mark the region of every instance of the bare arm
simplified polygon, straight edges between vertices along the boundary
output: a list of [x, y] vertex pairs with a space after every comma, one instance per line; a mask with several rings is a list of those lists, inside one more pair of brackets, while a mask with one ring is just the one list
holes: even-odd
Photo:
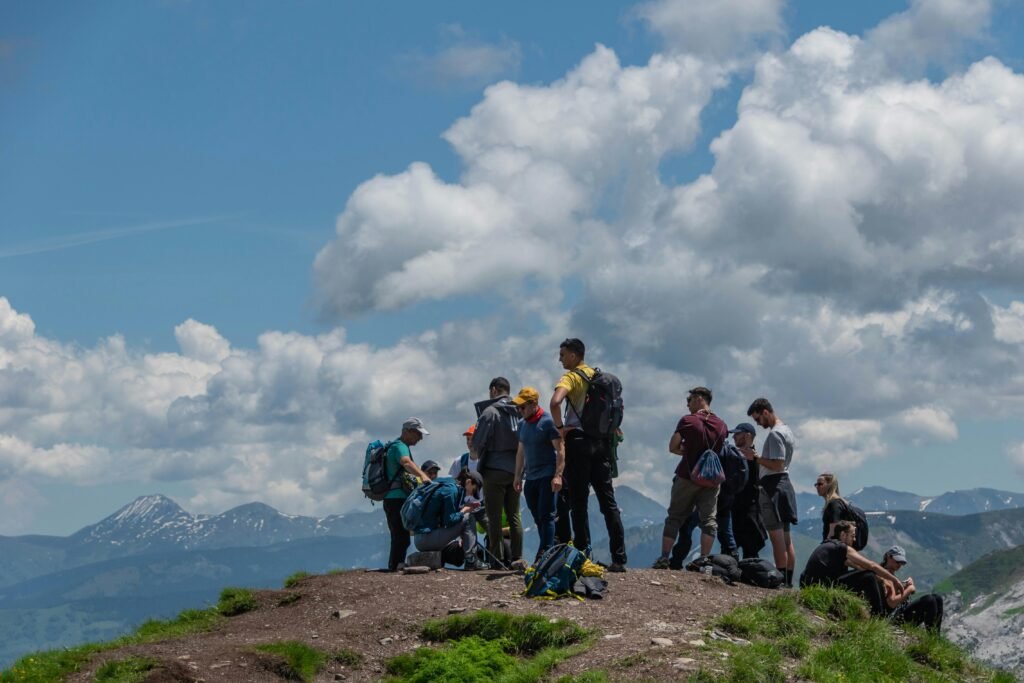
[[683, 457], [684, 453], [682, 446], [683, 441], [682, 436], [677, 430], [671, 435], [669, 446], [669, 452]]
[[565, 437], [565, 430], [562, 413], [562, 405], [568, 393], [564, 387], [556, 387], [549, 404], [549, 410], [553, 421], [560, 434]]
[[892, 588], [896, 596], [902, 595], [904, 588], [902, 583], [897, 577], [880, 565], [864, 557], [853, 548], [848, 546], [846, 559], [848, 565], [856, 569], [871, 571], [885, 582], [890, 582], [893, 584]]
[[557, 492], [561, 490], [562, 486], [562, 475], [564, 471], [565, 459], [564, 442], [560, 439], [553, 439], [552, 444], [555, 450], [556, 457], [555, 472], [552, 481], [552, 488], [553, 492]]
[[762, 457], [756, 460], [757, 464], [761, 467], [773, 472], [780, 472], [784, 471], [785, 465], [785, 460], [779, 459], [766, 459]]
[[399, 461], [399, 463], [406, 471], [415, 476], [419, 477], [422, 482], [426, 482], [429, 478], [427, 476], [409, 456], [403, 456]]

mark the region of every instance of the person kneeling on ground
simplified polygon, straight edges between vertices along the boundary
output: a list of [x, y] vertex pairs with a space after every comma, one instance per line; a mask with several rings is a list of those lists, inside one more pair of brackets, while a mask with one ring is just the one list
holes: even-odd
[[434, 495], [427, 499], [421, 517], [422, 526], [415, 531], [414, 545], [421, 552], [444, 551], [452, 544], [458, 544], [461, 548], [464, 559], [462, 563], [467, 569], [475, 569], [479, 566], [476, 553], [477, 542], [475, 514], [482, 508], [477, 496], [482, 488], [482, 479], [478, 473], [470, 472], [465, 476], [464, 483], [465, 488], [461, 487], [450, 477], [439, 477], [433, 481], [440, 486]]
[[[852, 546], [856, 537], [856, 524], [842, 520], [835, 525], [835, 537], [824, 542], [813, 551], [800, 578], [800, 587], [818, 584], [830, 586], [841, 586], [859, 594], [867, 600], [873, 616], [885, 616], [889, 610], [886, 603], [885, 582], [891, 583], [893, 596], [897, 598], [901, 597], [904, 590], [903, 584], [888, 570], [858, 553]], [[854, 571], [849, 571], [847, 567], [852, 567]]]
[[[886, 582], [886, 591], [887, 605], [891, 608], [890, 619], [896, 623], [909, 623], [940, 631], [943, 617], [944, 605], [942, 596], [933, 593], [924, 595], [912, 602], [908, 598], [917, 591], [912, 578], [908, 577], [902, 583], [904, 591], [898, 598], [890, 584]], [[892, 546], [883, 556], [882, 567], [894, 574], [907, 564], [906, 554], [901, 546]]]

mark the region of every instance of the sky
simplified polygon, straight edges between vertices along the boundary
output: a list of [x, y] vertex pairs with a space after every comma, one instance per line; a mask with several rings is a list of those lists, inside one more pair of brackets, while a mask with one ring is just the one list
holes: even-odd
[[141, 495], [164, 492], [194, 513], [214, 513], [257, 499], [292, 514], [324, 515], [371, 508], [358, 489], [366, 442], [396, 436], [402, 419], [420, 415], [432, 433], [413, 453], [418, 460], [453, 461], [492, 376], [550, 393], [559, 374], [558, 343], [571, 335], [587, 342], [587, 361], [622, 378], [626, 410], [619, 482], [666, 501], [675, 463], [666, 446], [692, 386], [711, 386], [714, 410], [734, 426], [754, 398], [767, 396], [798, 437], [792, 477], [802, 491], [825, 469], [838, 473], [844, 492], [873, 484], [928, 495], [975, 486], [1024, 491], [1024, 115], [1024, 6], [1004, 0], [920, 0], [861, 3], [767, 0], [522, 3], [283, 3], [140, 0], [102, 4], [10, 2], [0, 5], [0, 534], [68, 534]]

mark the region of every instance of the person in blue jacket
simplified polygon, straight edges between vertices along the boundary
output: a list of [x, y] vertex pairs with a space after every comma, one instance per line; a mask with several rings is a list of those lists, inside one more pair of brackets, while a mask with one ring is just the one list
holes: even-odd
[[469, 472], [463, 479], [464, 485], [460, 486], [452, 477], [439, 477], [432, 482], [439, 487], [426, 503], [421, 518], [422, 526], [414, 531], [414, 543], [419, 552], [443, 551], [454, 542], [460, 543], [464, 556], [464, 568], [475, 569], [478, 564], [477, 554], [476, 515], [482, 513], [479, 497], [482, 489], [482, 479], [478, 472]]

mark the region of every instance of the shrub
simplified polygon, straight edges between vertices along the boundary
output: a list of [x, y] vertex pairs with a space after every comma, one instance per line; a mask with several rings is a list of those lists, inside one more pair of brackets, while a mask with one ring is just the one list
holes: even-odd
[[255, 597], [250, 590], [242, 588], [230, 587], [223, 589], [220, 595], [217, 610], [222, 616], [235, 616], [256, 609], [257, 605]]
[[328, 657], [324, 652], [299, 641], [280, 641], [257, 646], [256, 650], [282, 657], [296, 674], [300, 676], [303, 681], [310, 682], [326, 665]]
[[308, 572], [300, 570], [287, 577], [284, 582], [284, 588], [288, 589], [296, 587], [303, 579], [307, 578], [312, 575]]

